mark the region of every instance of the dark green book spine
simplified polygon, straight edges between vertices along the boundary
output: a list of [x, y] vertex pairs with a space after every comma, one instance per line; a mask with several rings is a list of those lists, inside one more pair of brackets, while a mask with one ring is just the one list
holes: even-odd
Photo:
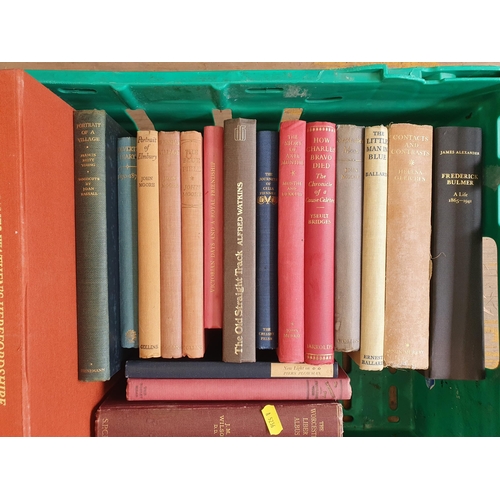
[[431, 243], [432, 261], [430, 320], [430, 366], [425, 375], [433, 379], [477, 380], [484, 378], [482, 257], [481, 199], [482, 195], [482, 129], [473, 127], [439, 127], [434, 130], [434, 155], [432, 237]]
[[118, 210], [120, 285], [120, 317], [121, 345], [125, 348], [138, 348], [138, 270], [137, 237], [137, 170], [136, 137], [119, 137], [118, 142]]
[[75, 197], [77, 296], [78, 360], [79, 381], [101, 381], [108, 380], [120, 369], [122, 356], [120, 337], [118, 214], [117, 191], [117, 137], [128, 134], [103, 111], [96, 110], [75, 111], [74, 119], [75, 131]]

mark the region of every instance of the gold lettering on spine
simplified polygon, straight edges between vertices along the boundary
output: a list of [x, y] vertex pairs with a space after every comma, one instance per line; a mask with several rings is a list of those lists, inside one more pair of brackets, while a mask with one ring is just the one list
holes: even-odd
[[[123, 146], [119, 147], [117, 152], [119, 161], [120, 160], [136, 160], [136, 146]], [[122, 173], [118, 174], [118, 180], [131, 179], [137, 179], [136, 168], [135, 161], [127, 164], [123, 164], [121, 167], [122, 170], [134, 169], [134, 172], [128, 173]]]
[[275, 184], [279, 180], [271, 175], [273, 174], [269, 172], [265, 172], [263, 177], [260, 177], [258, 180], [260, 187], [257, 198], [257, 203], [261, 205], [265, 204], [269, 204], [276, 205], [278, 202], [278, 196]]
[[[100, 177], [93, 175], [93, 170], [97, 167], [96, 162], [97, 153], [81, 152], [78, 157], [79, 166], [77, 180], [79, 187], [79, 195], [83, 197], [95, 196], [99, 195], [98, 185], [101, 181]], [[96, 135], [103, 123], [99, 122], [82, 122], [75, 125], [75, 135], [77, 143], [94, 142], [100, 142], [100, 136]], [[90, 148], [86, 144], [85, 149]]]
[[[301, 156], [297, 151], [297, 148], [303, 146], [303, 141], [299, 139], [298, 134], [287, 134], [285, 141], [285, 146], [289, 147], [284, 159], [280, 160], [280, 164], [282, 167], [290, 165], [291, 166], [298, 166], [303, 167], [304, 161]], [[302, 181], [283, 181], [281, 184], [281, 192], [282, 196], [295, 196], [300, 197], [304, 194], [298, 190], [302, 188]], [[292, 177], [296, 176], [296, 171], [292, 168], [290, 172]]]
[[230, 423], [228, 423], [224, 414], [219, 416], [219, 420], [214, 424], [213, 425], [213, 435], [221, 437], [229, 436], [231, 433]]
[[4, 312], [4, 274], [3, 251], [3, 240], [2, 231], [3, 227], [2, 218], [2, 212], [1, 199], [0, 202], [0, 406], [7, 406], [6, 378], [7, 378], [6, 372], [5, 347]]
[[210, 197], [209, 218], [210, 224], [209, 231], [210, 246], [209, 251], [210, 257], [209, 290], [211, 294], [216, 292], [216, 165], [214, 161], [210, 161], [209, 174], [210, 183], [209, 192]]
[[[459, 186], [463, 187], [457, 189], [466, 189], [466, 186], [475, 186], [477, 181], [479, 180], [479, 175], [472, 173], [460, 173], [453, 172], [449, 173], [441, 173], [441, 181], [448, 185], [455, 186]], [[473, 200], [468, 197], [468, 193], [465, 191], [457, 190], [452, 197], [448, 199], [448, 202], [456, 205], [461, 204], [469, 205], [473, 203]], [[439, 151], [439, 155], [461, 155], [480, 156], [480, 151], [446, 150]]]
[[234, 271], [235, 281], [234, 285], [235, 287], [236, 305], [234, 313], [235, 323], [234, 328], [235, 336], [234, 353], [239, 356], [243, 351], [243, 333], [244, 329], [243, 320], [243, 299], [244, 295], [243, 276], [243, 267], [244, 263], [243, 248], [244, 235], [243, 230], [243, 182], [237, 182], [236, 199], [237, 220], [236, 229], [236, 236], [237, 244], [242, 248], [235, 253], [236, 261], [236, 267]]

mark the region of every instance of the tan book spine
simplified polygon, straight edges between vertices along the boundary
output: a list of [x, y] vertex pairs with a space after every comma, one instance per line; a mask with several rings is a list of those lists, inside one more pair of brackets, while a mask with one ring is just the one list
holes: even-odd
[[362, 370], [379, 371], [383, 369], [384, 325], [385, 285], [387, 182], [388, 130], [384, 125], [366, 127], [364, 145], [363, 211], [362, 234], [361, 306], [361, 338], [358, 364]]
[[204, 319], [203, 228], [203, 149], [202, 134], [196, 131], [185, 131], [180, 133], [181, 183], [181, 212], [182, 256], [182, 345], [183, 355], [193, 358], [202, 358], [205, 352]]
[[161, 357], [166, 358], [182, 358], [182, 275], [180, 262], [182, 253], [181, 238], [181, 178], [180, 155], [180, 132], [176, 131], [169, 132], [159, 132], [159, 171], [160, 193], [160, 243], [161, 259], [160, 263], [161, 295]]
[[138, 229], [138, 305], [139, 327], [139, 357], [144, 358], [161, 357], [160, 332], [160, 245], [159, 202], [158, 155], [158, 132], [153, 130], [142, 130], [137, 132], [137, 176], [138, 180], [137, 193]]
[[393, 368], [428, 369], [429, 349], [430, 280], [432, 175], [432, 156], [433, 130], [432, 126], [401, 123], [389, 125], [388, 188], [386, 268], [386, 293], [384, 351], [384, 364]]

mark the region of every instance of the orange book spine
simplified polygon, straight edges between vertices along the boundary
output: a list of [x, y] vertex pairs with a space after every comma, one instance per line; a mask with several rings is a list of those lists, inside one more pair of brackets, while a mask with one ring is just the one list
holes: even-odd
[[159, 205], [158, 152], [158, 132], [153, 130], [137, 131], [137, 169], [138, 185], [137, 189], [138, 203], [138, 286], [139, 343], [139, 354], [141, 358], [152, 358], [161, 356], [160, 276], [160, 236]]
[[182, 275], [180, 263], [182, 254], [181, 235], [181, 204], [180, 131], [171, 132], [159, 132], [158, 138], [159, 142], [160, 225], [160, 272], [161, 292], [160, 296], [161, 304], [161, 358], [182, 358]]
[[181, 178], [181, 216], [182, 250], [182, 341], [183, 355], [193, 358], [200, 358], [204, 356], [205, 348], [204, 324], [203, 253], [203, 142], [201, 133], [194, 131], [185, 131], [180, 133]]

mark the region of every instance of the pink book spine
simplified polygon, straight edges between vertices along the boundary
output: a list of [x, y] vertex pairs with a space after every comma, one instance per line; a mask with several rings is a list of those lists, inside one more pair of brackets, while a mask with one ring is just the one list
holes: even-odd
[[130, 401], [149, 400], [166, 401], [223, 400], [227, 401], [244, 400], [248, 401], [261, 400], [325, 400], [334, 401], [351, 399], [351, 386], [348, 376], [340, 378], [311, 379], [239, 379], [127, 379], [126, 398]]
[[219, 126], [205, 126], [204, 131], [203, 153], [204, 157], [203, 166], [204, 170], [203, 174], [204, 190], [203, 194], [204, 206], [204, 262], [204, 323], [206, 329], [222, 328], [223, 304], [223, 156], [224, 128]]
[[278, 345], [277, 354], [280, 362], [304, 362], [304, 211], [306, 136], [306, 122], [301, 120], [282, 121], [280, 128], [279, 161], [278, 216]]
[[304, 258], [305, 362], [311, 364], [325, 364], [334, 362], [334, 254], [335, 208], [336, 150], [336, 125], [329, 122], [312, 122], [307, 124], [306, 137], [306, 168]]

